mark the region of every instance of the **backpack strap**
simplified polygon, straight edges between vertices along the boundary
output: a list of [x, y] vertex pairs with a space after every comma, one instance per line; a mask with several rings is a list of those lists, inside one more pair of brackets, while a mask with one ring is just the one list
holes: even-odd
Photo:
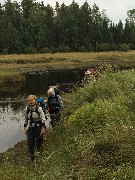
[[42, 124], [42, 122], [38, 121], [35, 122], [34, 120], [33, 122], [32, 113], [35, 112], [40, 116], [40, 114], [38, 110], [38, 109], [40, 106], [36, 104], [35, 110], [33, 110], [31, 106], [27, 106], [27, 111], [26, 111], [28, 116], [29, 113], [30, 116], [28, 120], [29, 120], [29, 124], [31, 127], [34, 122], [34, 127], [38, 126], [36, 125], [38, 124]]
[[36, 106], [35, 111], [32, 111], [30, 106], [27, 106], [27, 111], [26, 111], [28, 116], [29, 112], [30, 114], [30, 121], [33, 121], [32, 114], [32, 112], [36, 112], [39, 116], [40, 115], [38, 110], [39, 106], [39, 105], [36, 104]]

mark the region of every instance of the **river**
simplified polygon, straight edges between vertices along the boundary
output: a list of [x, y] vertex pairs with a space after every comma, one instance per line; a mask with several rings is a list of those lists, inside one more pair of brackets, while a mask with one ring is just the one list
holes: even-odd
[[79, 85], [84, 77], [84, 69], [80, 68], [78, 69], [73, 69], [54, 71], [49, 71], [45, 73], [38, 72], [29, 74], [27, 74], [26, 79], [26, 81], [22, 84], [9, 84], [9, 86], [5, 88], [2, 89], [4, 89], [0, 94], [0, 114], [1, 112], [0, 119], [0, 153], [4, 152], [10, 148], [14, 147], [14, 145], [23, 140], [27, 138], [26, 137], [23, 132], [23, 130], [24, 116], [23, 111], [26, 105], [26, 100], [25, 102], [26, 97], [30, 94], [34, 94], [38, 96], [46, 96], [47, 94], [48, 87], [52, 85], [58, 85], [60, 89], [60, 91], [62, 91], [66, 93], [70, 92], [75, 87], [73, 86]]

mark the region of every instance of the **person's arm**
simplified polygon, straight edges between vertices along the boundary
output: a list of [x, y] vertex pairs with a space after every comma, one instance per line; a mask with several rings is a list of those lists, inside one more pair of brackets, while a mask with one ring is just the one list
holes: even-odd
[[24, 133], [26, 136], [28, 129], [27, 128], [28, 120], [27, 107], [26, 107], [24, 111], [25, 118], [24, 127]]
[[63, 107], [63, 102], [61, 96], [57, 95], [58, 101], [61, 108]]

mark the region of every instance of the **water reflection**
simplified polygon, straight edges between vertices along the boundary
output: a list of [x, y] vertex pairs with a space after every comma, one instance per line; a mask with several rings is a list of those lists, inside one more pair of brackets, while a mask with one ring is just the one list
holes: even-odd
[[34, 94], [38, 94], [36, 95], [41, 96], [46, 95], [46, 93], [48, 89], [49, 86], [54, 85], [58, 85], [61, 91], [68, 92], [69, 92], [72, 87], [78, 82], [79, 83], [84, 76], [84, 69], [80, 68], [76, 70], [68, 70], [54, 71], [50, 71], [47, 73], [42, 73], [44, 74], [39, 73], [35, 75], [36, 74], [28, 74], [26, 80], [27, 78], [26, 84], [23, 90], [21, 91], [25, 94], [29, 94], [29, 92], [33, 93]]
[[0, 104], [0, 152], [4, 152], [5, 151], [11, 147], [12, 147], [21, 140], [25, 138], [23, 131], [23, 127], [24, 119], [23, 113], [24, 103], [23, 105], [20, 103], [4, 103]]
[[10, 83], [6, 85], [0, 89], [0, 100], [8, 99], [9, 98], [10, 100], [16, 98], [16, 99], [19, 98], [27, 97], [28, 94], [35, 94], [38, 96], [42, 96], [46, 95], [47, 91], [49, 86], [54, 85], [58, 85], [62, 91], [67, 92], [71, 91], [69, 90], [75, 85], [73, 84], [79, 83], [84, 76], [84, 73], [85, 69], [81, 68], [74, 70], [75, 69], [61, 70], [58, 71], [54, 70], [42, 73], [40, 72], [30, 73], [26, 74], [26, 81], [24, 82], [15, 83], [10, 84]]

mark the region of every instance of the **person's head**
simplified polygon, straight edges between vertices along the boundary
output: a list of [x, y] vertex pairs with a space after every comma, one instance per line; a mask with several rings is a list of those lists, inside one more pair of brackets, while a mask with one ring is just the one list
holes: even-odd
[[34, 106], [36, 103], [36, 99], [37, 99], [35, 95], [29, 95], [28, 97], [28, 101], [31, 106]]
[[50, 88], [47, 93], [48, 93], [48, 96], [55, 96], [55, 93], [53, 88]]

